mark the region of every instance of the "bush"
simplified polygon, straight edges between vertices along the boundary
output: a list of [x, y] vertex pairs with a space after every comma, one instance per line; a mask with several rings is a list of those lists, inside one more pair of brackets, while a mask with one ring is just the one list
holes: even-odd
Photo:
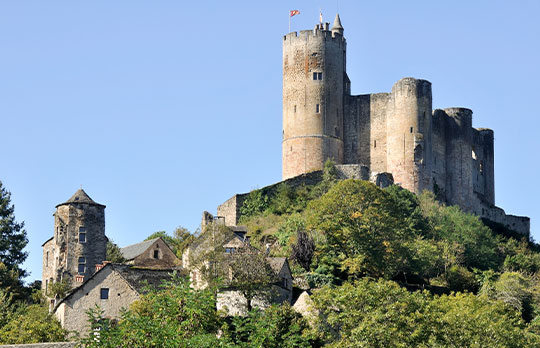
[[23, 304], [18, 304], [14, 312], [9, 315], [9, 319], [5, 325], [0, 328], [0, 344], [21, 344], [45, 342], [57, 342], [66, 340], [66, 331], [62, 329], [61, 325], [54, 316], [50, 314], [46, 306], [38, 304], [29, 305]]

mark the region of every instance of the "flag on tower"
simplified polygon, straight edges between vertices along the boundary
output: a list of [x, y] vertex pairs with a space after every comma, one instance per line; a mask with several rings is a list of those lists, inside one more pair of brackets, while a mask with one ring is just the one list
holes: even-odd
[[298, 10], [291, 10], [290, 13], [290, 17], [300, 14], [300, 11]]

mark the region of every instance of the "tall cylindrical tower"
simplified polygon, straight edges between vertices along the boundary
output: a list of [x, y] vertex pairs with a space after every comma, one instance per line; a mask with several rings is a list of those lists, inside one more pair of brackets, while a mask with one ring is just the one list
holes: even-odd
[[456, 108], [445, 108], [444, 110], [449, 117], [446, 129], [447, 134], [446, 161], [446, 170], [447, 176], [446, 190], [447, 202], [452, 205], [458, 205], [466, 211], [471, 211], [473, 187], [472, 168], [472, 110], [465, 108], [454, 107]]
[[55, 282], [66, 279], [76, 286], [91, 276], [95, 271], [96, 265], [102, 263], [106, 258], [106, 249], [107, 239], [105, 235], [105, 217], [104, 210], [106, 206], [95, 202], [83, 190], [79, 189], [69, 200], [56, 206], [55, 219], [55, 229], [53, 239], [53, 248], [50, 263], [54, 270], [50, 281]]
[[433, 190], [432, 177], [432, 103], [431, 82], [424, 80], [419, 80], [412, 78], [403, 78], [392, 87], [393, 113], [387, 120], [387, 170], [393, 174], [395, 182], [400, 184], [405, 188], [418, 194], [424, 190]]
[[333, 27], [329, 29], [329, 23], [317, 25], [314, 30], [301, 31], [298, 35], [295, 31], [286, 35], [283, 42], [283, 130], [282, 153], [282, 178], [287, 179], [308, 172], [321, 169], [327, 159], [332, 159], [337, 163], [343, 163], [343, 112], [346, 42], [343, 36], [343, 28], [337, 15]]

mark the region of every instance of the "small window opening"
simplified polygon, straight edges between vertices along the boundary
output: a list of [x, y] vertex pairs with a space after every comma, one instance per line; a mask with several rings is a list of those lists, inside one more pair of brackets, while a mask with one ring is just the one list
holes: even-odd
[[154, 250], [153, 255], [154, 259], [158, 259], [159, 257], [159, 250]]
[[79, 242], [82, 243], [86, 243], [86, 233], [82, 232], [79, 232]]
[[100, 291], [100, 299], [105, 300], [107, 300], [109, 297], [109, 288], [101, 288]]
[[316, 113], [320, 113], [320, 104], [316, 104]]
[[317, 80], [317, 74], [315, 71], [313, 74], [313, 80]]
[[322, 72], [313, 72], [313, 80], [321, 80], [323, 79], [323, 75]]
[[298, 106], [294, 105], [294, 113], [298, 112], [297, 111], [297, 107]]
[[49, 259], [49, 251], [46, 252], [46, 257], [45, 262], [47, 268], [49, 265], [49, 261], [48, 263]]
[[377, 146], [377, 142], [378, 141], [374, 140], [374, 148], [378, 147]]
[[413, 133], [413, 127], [410, 127], [410, 133]]
[[86, 270], [86, 261], [85, 257], [79, 257], [78, 260], [78, 273], [80, 274], [84, 274]]

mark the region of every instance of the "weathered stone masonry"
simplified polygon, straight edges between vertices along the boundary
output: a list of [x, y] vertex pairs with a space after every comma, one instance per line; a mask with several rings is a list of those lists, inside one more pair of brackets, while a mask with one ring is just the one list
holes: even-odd
[[56, 206], [54, 231], [53, 236], [43, 244], [43, 273], [42, 289], [46, 292], [52, 283], [64, 280], [68, 280], [74, 288], [78, 286], [95, 272], [96, 265], [100, 264], [105, 260], [107, 239], [105, 235], [105, 205], [94, 202], [81, 188], [67, 201]]
[[330, 30], [329, 23], [317, 25], [315, 29], [289, 33], [283, 37], [283, 109], [282, 174], [284, 180], [313, 171], [321, 170], [326, 159], [332, 159], [339, 164], [357, 164], [367, 167], [373, 172], [390, 172], [397, 184], [416, 193], [426, 190], [434, 191], [442, 201], [501, 224], [513, 230], [529, 236], [530, 218], [507, 215], [495, 205], [494, 180], [494, 146], [492, 129], [472, 128], [472, 110], [464, 108], [449, 108], [442, 110], [432, 110], [432, 91], [430, 81], [411, 78], [404, 78], [394, 84], [390, 93], [351, 95], [350, 82], [346, 72], [346, 41], [343, 35], [344, 30], [338, 14]]

